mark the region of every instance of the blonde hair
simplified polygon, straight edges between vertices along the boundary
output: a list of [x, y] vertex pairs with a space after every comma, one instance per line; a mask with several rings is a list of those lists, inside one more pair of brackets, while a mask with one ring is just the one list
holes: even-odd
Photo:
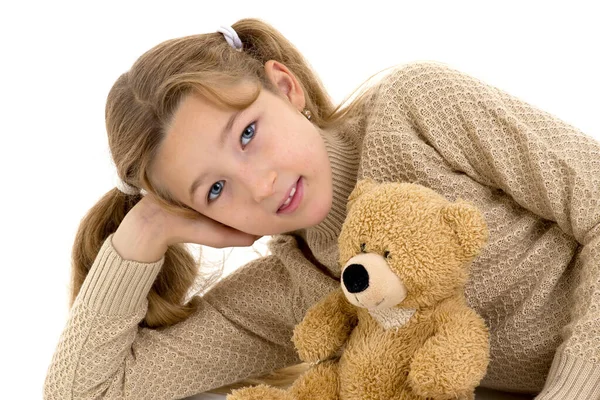
[[[130, 69], [119, 77], [109, 92], [105, 113], [109, 146], [118, 175], [124, 182], [152, 193], [162, 206], [185, 217], [192, 217], [198, 213], [149, 180], [148, 170], [164, 137], [166, 129], [176, 108], [183, 97], [193, 91], [218, 104], [237, 109], [245, 108], [254, 102], [262, 89], [277, 92], [265, 75], [264, 64], [270, 60], [276, 60], [288, 67], [298, 80], [306, 98], [306, 107], [312, 114], [312, 122], [322, 129], [337, 126], [357, 114], [362, 97], [358, 95], [348, 107], [335, 107], [318, 77], [296, 48], [273, 27], [257, 19], [243, 19], [232, 25], [245, 46], [242, 52], [235, 51], [226, 41], [221, 33], [200, 34], [164, 41], [140, 56]], [[168, 246], [163, 266], [148, 295], [148, 311], [139, 326], [155, 328], [172, 325], [184, 320], [197, 310], [200, 298], [195, 296], [185, 303], [189, 291], [196, 286], [200, 277], [207, 286], [218, 278], [213, 275], [204, 275], [185, 243]], [[71, 307], [105, 239], [116, 230], [128, 211], [141, 199], [141, 195], [127, 196], [115, 188], [106, 193], [88, 212], [82, 220], [77, 231], [72, 252], [72, 268], [69, 306]], [[234, 89], [238, 84], [251, 82], [256, 89], [249, 95], [240, 94]]]

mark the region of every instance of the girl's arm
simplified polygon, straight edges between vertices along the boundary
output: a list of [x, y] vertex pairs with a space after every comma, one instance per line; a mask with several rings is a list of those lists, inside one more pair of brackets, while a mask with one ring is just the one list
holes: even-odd
[[[419, 180], [419, 171], [430, 167], [429, 179], [436, 179], [435, 169], [439, 169], [440, 180], [450, 170], [456, 175], [464, 174], [483, 185], [501, 190], [511, 196], [519, 205], [545, 219], [553, 221], [582, 246], [576, 262], [578, 285], [572, 297], [574, 307], [562, 343], [557, 350], [544, 389], [536, 399], [600, 398], [600, 295], [600, 143], [565, 122], [475, 78], [442, 64], [430, 62], [408, 64], [395, 72], [379, 100], [390, 115], [380, 118], [370, 129], [377, 133], [365, 138], [366, 146], [387, 146], [389, 160], [385, 160], [385, 171], [381, 159], [365, 160], [361, 166], [363, 176], [382, 180], [381, 172], [389, 173], [384, 179]], [[424, 146], [435, 149], [436, 153], [429, 152], [426, 159], [422, 156], [411, 158], [411, 153], [421, 151], [410, 144], [395, 140], [394, 133], [403, 130], [417, 131]], [[414, 170], [388, 172], [396, 165], [410, 166], [415, 163]], [[435, 183], [452, 193], [452, 182], [440, 181]]]
[[[321, 290], [323, 295], [338, 283], [323, 276], [305, 259], [294, 258], [296, 264], [284, 266], [278, 257], [269, 256], [254, 260], [222, 280], [202, 298], [197, 312], [184, 321], [172, 326], [156, 329], [137, 327], [147, 311], [147, 295], [162, 265], [162, 260], [155, 263], [141, 263], [122, 259], [112, 246], [111, 236], [104, 243], [74, 303], [48, 370], [44, 386], [44, 399], [108, 398], [113, 399], [173, 399], [186, 397], [299, 362], [291, 340], [293, 329], [303, 311], [295, 308], [315, 300], [304, 295]], [[299, 281], [295, 274], [304, 276]]]

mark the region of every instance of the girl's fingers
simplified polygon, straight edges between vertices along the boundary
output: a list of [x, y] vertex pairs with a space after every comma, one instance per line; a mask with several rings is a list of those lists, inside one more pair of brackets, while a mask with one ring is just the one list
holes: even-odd
[[203, 221], [199, 223], [198, 222], [194, 222], [192, 242], [216, 248], [237, 247], [242, 247], [251, 246], [260, 236], [249, 234], [238, 230], [203, 216]]

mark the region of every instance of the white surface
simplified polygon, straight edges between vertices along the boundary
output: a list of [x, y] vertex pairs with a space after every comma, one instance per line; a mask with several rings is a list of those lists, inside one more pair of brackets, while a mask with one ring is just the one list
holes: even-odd
[[[521, 395], [499, 392], [483, 388], [478, 388], [476, 391], [476, 400], [525, 400], [532, 399], [532, 397], [527, 395]], [[185, 400], [224, 400], [227, 396], [209, 393], [204, 393], [198, 395], [186, 398]]]
[[[3, 319], [2, 343], [3, 373], [3, 398], [41, 398], [42, 383], [67, 317], [67, 288], [70, 271], [70, 250], [79, 221], [94, 203], [114, 185], [104, 124], [104, 101], [113, 82], [143, 52], [163, 40], [189, 34], [215, 31], [222, 24], [231, 24], [241, 17], [255, 16], [270, 22], [294, 43], [314, 67], [335, 100], [340, 101], [369, 76], [389, 66], [415, 60], [439, 60], [474, 75], [556, 115], [600, 140], [600, 122], [597, 111], [600, 88], [600, 61], [596, 51], [600, 28], [594, 3], [507, 1], [502, 2], [460, 1], [395, 2], [372, 0], [364, 7], [349, 7], [347, 2], [305, 0], [291, 7], [281, 2], [255, 1], [133, 1], [73, 2], [43, 1], [3, 1], [0, 6], [0, 43], [3, 57], [0, 64], [2, 143], [0, 147], [0, 170], [2, 174], [2, 289], [0, 293]], [[229, 257], [228, 272], [243, 262], [237, 251]]]

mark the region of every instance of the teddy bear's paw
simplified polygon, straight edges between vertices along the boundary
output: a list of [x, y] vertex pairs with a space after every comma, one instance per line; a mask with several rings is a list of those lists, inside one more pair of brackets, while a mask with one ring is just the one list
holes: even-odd
[[336, 354], [339, 350], [341, 346], [339, 343], [329, 342], [325, 340], [315, 341], [314, 337], [309, 340], [299, 341], [298, 339], [295, 343], [297, 353], [300, 359], [305, 363], [314, 364], [326, 360], [336, 358]]
[[311, 364], [315, 364], [324, 360], [333, 359], [335, 352], [327, 349], [320, 349], [316, 350], [316, 349], [311, 350], [305, 349], [297, 349], [298, 356], [303, 362]]
[[305, 324], [301, 324], [297, 325], [294, 332], [293, 341], [300, 359], [306, 363], [316, 363], [323, 360], [332, 358], [339, 350], [344, 341], [338, 339], [332, 330], [321, 327], [321, 332], [317, 332], [314, 328], [306, 328]]
[[441, 400], [469, 400], [474, 399], [474, 388], [468, 387], [459, 383], [444, 379], [444, 374], [431, 367], [427, 369], [412, 368], [408, 375], [407, 380], [414, 393], [423, 398], [433, 398]]
[[231, 394], [227, 395], [226, 400], [294, 400], [293, 396], [284, 390], [264, 385], [260, 385], [253, 387], [249, 387], [233, 390]]

